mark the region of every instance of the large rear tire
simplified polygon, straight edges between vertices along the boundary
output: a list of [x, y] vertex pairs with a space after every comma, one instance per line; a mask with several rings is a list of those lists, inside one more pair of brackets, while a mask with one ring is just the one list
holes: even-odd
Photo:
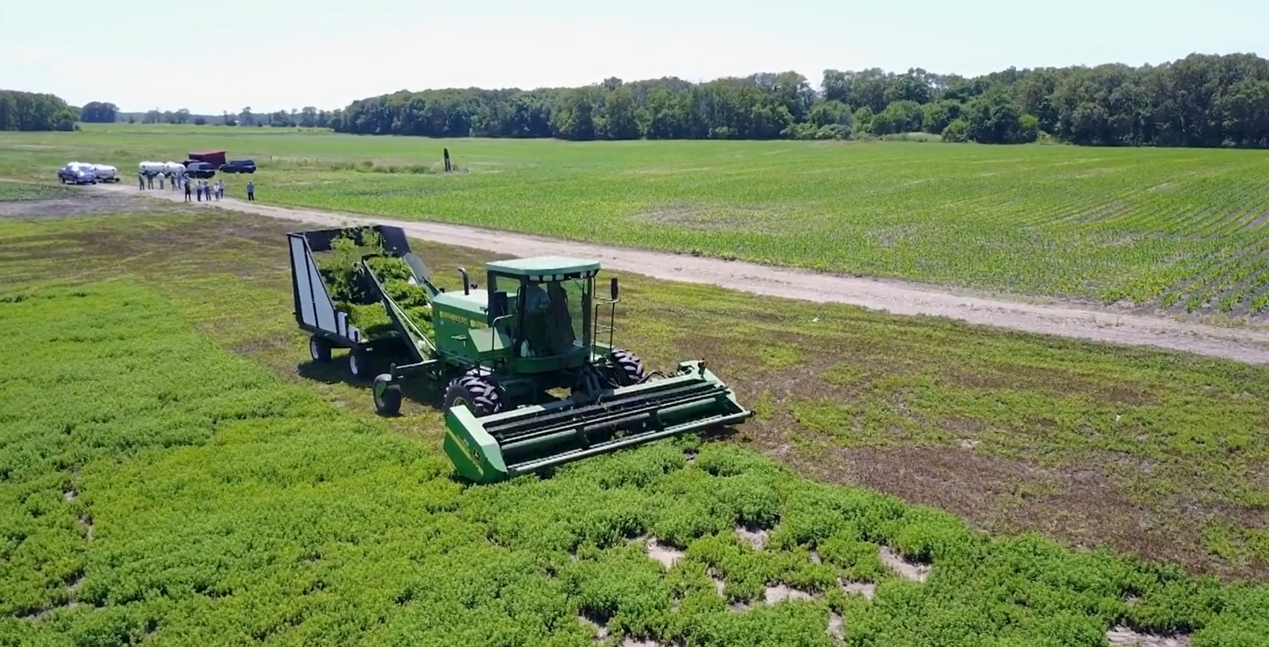
[[464, 403], [478, 417], [497, 413], [506, 407], [507, 392], [488, 369], [476, 367], [451, 381], [446, 391], [444, 399], [444, 409], [447, 411]]
[[612, 375], [618, 385], [624, 387], [642, 383], [647, 380], [647, 373], [640, 359], [632, 353], [624, 349], [613, 347], [611, 357], [613, 364]]

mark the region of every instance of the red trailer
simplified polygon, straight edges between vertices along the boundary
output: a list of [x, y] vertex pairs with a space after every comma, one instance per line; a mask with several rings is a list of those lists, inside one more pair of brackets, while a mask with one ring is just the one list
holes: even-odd
[[189, 160], [200, 161], [210, 164], [213, 168], [218, 169], [227, 162], [226, 151], [222, 150], [211, 150], [213, 151], [191, 152], [187, 155]]

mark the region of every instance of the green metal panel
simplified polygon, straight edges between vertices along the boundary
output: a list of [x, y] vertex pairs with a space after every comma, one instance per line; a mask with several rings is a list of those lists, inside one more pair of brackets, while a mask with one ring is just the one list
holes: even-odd
[[[581, 367], [590, 355], [586, 348], [579, 345], [574, 352], [551, 357], [522, 357], [514, 356], [510, 362], [510, 367], [513, 372], [521, 374], [538, 374], [577, 368]], [[510, 349], [515, 356], [514, 349]]]
[[456, 406], [446, 413], [447, 433], [444, 447], [462, 477], [478, 483], [494, 482], [664, 438], [723, 425], [740, 423], [754, 414], [740, 405], [729, 387], [698, 362], [682, 362], [677, 375], [611, 391], [598, 402], [566, 401], [522, 407], [478, 418], [465, 406]]
[[443, 355], [464, 361], [469, 364], [511, 355], [512, 339], [502, 330], [493, 330], [488, 327], [487, 316], [477, 304], [483, 304], [483, 299], [488, 295], [483, 291], [473, 291], [469, 295], [445, 293], [437, 296], [433, 303], [433, 324], [435, 329], [437, 346]]
[[443, 441], [443, 449], [450, 458], [460, 476], [477, 483], [488, 483], [503, 480], [510, 476], [504, 463], [496, 440], [481, 428], [476, 418], [466, 406], [451, 409], [446, 415], [448, 429]]
[[432, 299], [434, 304], [451, 311], [469, 313], [472, 317], [478, 318], [483, 321], [488, 307], [489, 295], [487, 291], [482, 289], [472, 289], [469, 294], [465, 294], [461, 291], [439, 293]]
[[509, 335], [500, 328], [496, 330], [483, 326], [469, 330], [471, 343], [477, 353], [484, 359], [492, 359], [496, 357], [509, 356], [512, 349], [513, 341]]
[[594, 273], [600, 269], [600, 263], [596, 261], [558, 256], [546, 256], [542, 257], [523, 258], [501, 261], [491, 261], [486, 264], [488, 272], [523, 277], [564, 274], [585, 273]]

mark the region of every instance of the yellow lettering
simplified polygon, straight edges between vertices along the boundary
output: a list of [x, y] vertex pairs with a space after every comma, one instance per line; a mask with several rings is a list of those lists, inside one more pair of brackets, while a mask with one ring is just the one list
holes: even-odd
[[473, 329], [480, 329], [487, 328], [487, 324], [485, 321], [468, 317], [461, 314], [445, 311], [440, 311], [440, 317], [444, 320]]
[[455, 444], [459, 447], [460, 451], [469, 459], [479, 474], [484, 474], [483, 464], [474, 454], [462, 439], [450, 428], [447, 433]]

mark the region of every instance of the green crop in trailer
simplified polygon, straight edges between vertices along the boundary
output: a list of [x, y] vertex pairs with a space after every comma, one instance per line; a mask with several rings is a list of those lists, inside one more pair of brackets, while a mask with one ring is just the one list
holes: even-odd
[[362, 231], [362, 246], [346, 235], [333, 239], [331, 251], [314, 255], [337, 310], [347, 313], [351, 322], [369, 341], [395, 335], [395, 329], [383, 304], [375, 297], [365, 291], [357, 275], [361, 270], [359, 261], [367, 255], [382, 255], [369, 260], [369, 264], [391, 299], [398, 304], [427, 337], [434, 342], [431, 307], [426, 290], [421, 286], [411, 283], [412, 273], [407, 263], [399, 257], [388, 256], [378, 232], [368, 228]]

